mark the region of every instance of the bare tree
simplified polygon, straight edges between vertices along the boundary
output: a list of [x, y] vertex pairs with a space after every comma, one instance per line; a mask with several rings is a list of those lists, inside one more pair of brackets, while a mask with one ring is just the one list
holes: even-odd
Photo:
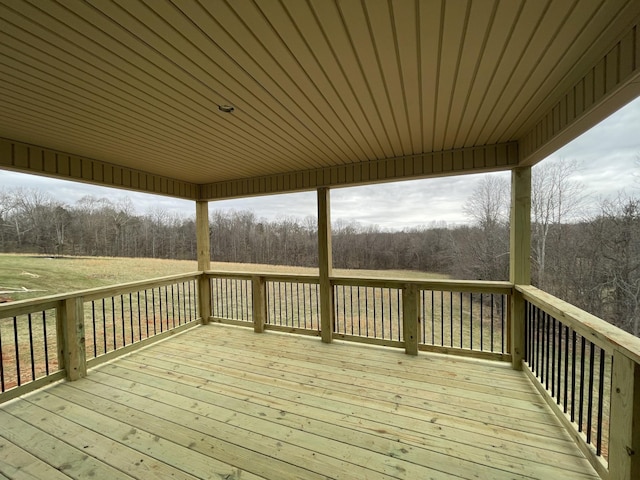
[[459, 257], [463, 264], [462, 271], [467, 270], [464, 276], [485, 280], [505, 280], [508, 269], [508, 221], [510, 188], [508, 180], [504, 176], [492, 175], [487, 175], [482, 177], [465, 204], [462, 211], [472, 220], [479, 230], [469, 230], [465, 239], [467, 243], [460, 251], [465, 253], [465, 258]]
[[537, 268], [537, 286], [544, 289], [547, 285], [547, 272], [546, 265], [549, 236], [552, 228], [555, 228], [557, 236], [561, 235], [562, 226], [564, 222], [576, 219], [583, 201], [582, 186], [572, 179], [572, 175], [579, 169], [579, 163], [575, 161], [565, 161], [561, 159], [554, 161], [548, 161], [535, 167], [532, 172], [532, 198], [531, 202], [532, 224], [532, 237], [533, 259]]

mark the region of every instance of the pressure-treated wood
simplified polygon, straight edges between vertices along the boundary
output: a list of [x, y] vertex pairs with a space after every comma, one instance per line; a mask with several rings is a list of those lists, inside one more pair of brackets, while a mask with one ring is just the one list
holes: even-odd
[[67, 379], [72, 380], [76, 380], [85, 376], [87, 372], [85, 344], [84, 321], [84, 306], [82, 297], [73, 297], [62, 302], [62, 306], [58, 311], [60, 318], [58, 321], [61, 326], [62, 336], [62, 355]]
[[420, 300], [417, 286], [413, 284], [407, 284], [402, 291], [402, 304], [403, 326], [403, 335], [405, 346], [405, 350], [407, 354], [414, 355], [418, 355], [418, 349], [420, 325]]
[[52, 386], [0, 407], [0, 474], [12, 478], [60, 478], [60, 472], [74, 478], [164, 478], [295, 479], [472, 479], [597, 479], [596, 474], [525, 376], [502, 363], [429, 354], [407, 356], [394, 349], [334, 341], [330, 346], [314, 338], [267, 332], [257, 336], [251, 329], [214, 324], [198, 327], [90, 371], [85, 379]]
[[640, 478], [640, 366], [635, 361], [616, 351], [614, 354], [611, 396], [611, 413], [609, 445], [609, 454], [610, 480], [634, 480]]
[[[531, 167], [525, 167], [512, 170], [511, 195], [510, 248], [510, 283], [518, 285], [529, 285], [531, 281], [531, 263], [530, 259], [531, 243]], [[521, 294], [516, 292], [511, 296], [510, 337], [510, 343], [513, 369], [521, 369], [524, 352], [524, 301]]]
[[254, 326], [254, 330], [256, 333], [260, 333], [264, 331], [265, 325], [267, 318], [267, 307], [266, 298], [267, 298], [265, 277], [259, 276], [254, 276], [252, 279], [252, 310]]
[[[203, 272], [209, 270], [211, 262], [210, 253], [210, 238], [208, 208], [208, 202], [204, 201], [196, 201], [196, 234], [197, 252], [198, 270]], [[202, 324], [208, 324], [211, 313], [211, 288], [209, 276], [203, 275], [198, 278], [198, 299], [199, 313]]]
[[332, 339], [333, 325], [333, 288], [330, 277], [332, 276], [332, 251], [330, 209], [330, 191], [326, 188], [318, 188], [317, 193], [318, 221], [318, 259], [320, 291], [321, 336], [323, 342], [330, 343]]

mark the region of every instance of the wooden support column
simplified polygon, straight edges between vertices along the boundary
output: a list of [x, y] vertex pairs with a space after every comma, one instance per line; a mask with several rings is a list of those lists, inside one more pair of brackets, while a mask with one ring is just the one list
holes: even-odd
[[635, 480], [640, 479], [640, 365], [618, 351], [614, 351], [611, 396], [609, 450], [609, 480]]
[[333, 319], [334, 315], [333, 308], [333, 289], [330, 278], [332, 274], [332, 249], [331, 234], [330, 211], [330, 193], [328, 188], [318, 188], [317, 193], [318, 215], [318, 250], [320, 293], [321, 321], [321, 337], [323, 342], [328, 343], [332, 342], [333, 324]]
[[62, 342], [58, 344], [59, 352], [59, 356], [63, 360], [61, 366], [63, 365], [66, 372], [66, 378], [71, 381], [85, 377], [87, 373], [86, 358], [84, 324], [84, 303], [82, 297], [74, 297], [63, 300], [60, 304], [57, 310], [57, 314], [58, 318], [57, 322], [58, 338], [62, 337]]
[[[208, 271], [211, 267], [209, 218], [208, 209], [208, 201], [196, 201], [196, 230], [198, 270], [202, 272]], [[211, 313], [211, 295], [210, 280], [206, 275], [202, 274], [199, 279], [198, 284], [198, 306], [202, 324], [208, 324]]]
[[258, 276], [254, 276], [252, 279], [252, 309], [254, 326], [254, 330], [256, 333], [260, 333], [264, 332], [267, 315], [266, 296], [266, 282], [264, 277]]
[[418, 355], [418, 336], [420, 319], [419, 314], [419, 291], [417, 285], [411, 284], [407, 284], [402, 291], [403, 321], [403, 336], [405, 344], [405, 353], [411, 355]]
[[[510, 282], [515, 285], [531, 285], [531, 275], [530, 255], [531, 247], [531, 167], [525, 167], [512, 170], [511, 193], [510, 242]], [[525, 330], [525, 306], [522, 294], [515, 289], [511, 295], [510, 341], [513, 368], [518, 370], [522, 369], [522, 362], [524, 354]]]

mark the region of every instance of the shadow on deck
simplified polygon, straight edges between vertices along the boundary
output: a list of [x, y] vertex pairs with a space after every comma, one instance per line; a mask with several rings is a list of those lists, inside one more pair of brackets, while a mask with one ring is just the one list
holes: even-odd
[[429, 479], [599, 478], [528, 378], [505, 363], [423, 353], [415, 358], [393, 349], [337, 341], [328, 346], [315, 338], [269, 332], [257, 335], [250, 329], [215, 324], [200, 326], [91, 370], [90, 376], [75, 382], [61, 382], [0, 406], [0, 478], [130, 478], [317, 479], [334, 478], [359, 480], [388, 478]]

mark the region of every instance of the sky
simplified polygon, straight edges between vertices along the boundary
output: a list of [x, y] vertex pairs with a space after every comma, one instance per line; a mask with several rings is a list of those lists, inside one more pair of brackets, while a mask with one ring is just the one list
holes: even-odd
[[[389, 183], [367, 186], [331, 189], [331, 213], [333, 222], [356, 222], [364, 226], [375, 225], [388, 230], [396, 230], [443, 222], [456, 225], [470, 222], [463, 212], [464, 205], [483, 175], [497, 175], [509, 179], [509, 172], [467, 175]], [[572, 178], [583, 186], [583, 192], [593, 205], [603, 198], [615, 196], [620, 191], [640, 195], [640, 98], [638, 98], [540, 163], [577, 159], [581, 168]], [[195, 216], [194, 202], [165, 197], [126, 191], [0, 170], [0, 189], [33, 188], [48, 192], [53, 197], [70, 205], [86, 195], [116, 199], [126, 196], [130, 197], [138, 213], [143, 214], [158, 209], [171, 213]], [[316, 215], [316, 192], [299, 193], [210, 202], [209, 211], [251, 210], [260, 218], [271, 220], [287, 217], [303, 218]]]

